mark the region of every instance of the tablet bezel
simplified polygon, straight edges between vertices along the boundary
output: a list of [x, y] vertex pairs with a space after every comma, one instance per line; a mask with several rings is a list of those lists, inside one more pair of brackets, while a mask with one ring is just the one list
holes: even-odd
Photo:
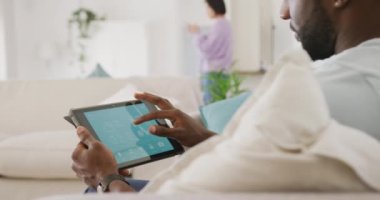
[[[87, 112], [103, 110], [112, 108], [121, 107], [125, 107], [140, 104], [144, 104], [148, 108], [149, 112], [154, 112], [158, 110], [154, 105], [147, 102], [137, 100], [129, 101], [117, 103], [102, 105], [90, 107], [75, 109], [70, 110], [70, 116], [75, 126], [82, 126], [86, 127], [89, 131], [98, 141], [103, 142], [99, 138], [95, 131], [86, 117], [84, 113]], [[176, 140], [166, 137], [169, 141], [172, 146], [173, 146], [173, 150], [168, 151], [157, 154], [152, 155], [148, 157], [143, 157], [139, 159], [134, 160], [122, 163], [118, 163], [118, 168], [120, 169], [129, 168], [141, 165], [163, 159], [177, 155], [182, 154], [184, 150], [181, 144], [179, 144]], [[159, 120], [154, 120], [158, 125], [163, 126], [168, 128], [166, 121], [162, 119], [157, 119]]]

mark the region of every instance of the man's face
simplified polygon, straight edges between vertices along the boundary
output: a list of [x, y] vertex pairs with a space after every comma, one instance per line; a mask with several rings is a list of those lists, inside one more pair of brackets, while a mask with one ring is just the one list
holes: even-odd
[[322, 4], [323, 0], [283, 0], [283, 4], [281, 13], [281, 17], [286, 20], [290, 20], [291, 29], [295, 32], [297, 39], [301, 42], [303, 47], [309, 54], [313, 60], [319, 60], [328, 58], [335, 54], [336, 33], [334, 29], [333, 24], [326, 11]]

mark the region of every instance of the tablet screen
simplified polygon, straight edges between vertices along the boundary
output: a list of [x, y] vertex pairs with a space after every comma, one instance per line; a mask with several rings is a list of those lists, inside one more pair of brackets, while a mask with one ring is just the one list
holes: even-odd
[[118, 163], [118, 164], [125, 163], [132, 164], [150, 160], [152, 155], [155, 155], [173, 150], [174, 148], [169, 139], [152, 135], [148, 130], [150, 126], [159, 124], [155, 121], [151, 121], [138, 125], [134, 125], [132, 121], [150, 112], [144, 103], [138, 103], [140, 104], [127, 105], [91, 111], [87, 111], [83, 112], [89, 124], [96, 133], [98, 139], [108, 147], [113, 153]]

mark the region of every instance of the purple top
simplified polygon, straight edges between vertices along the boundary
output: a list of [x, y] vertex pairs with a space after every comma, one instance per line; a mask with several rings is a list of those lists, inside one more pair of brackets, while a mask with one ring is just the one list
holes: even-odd
[[229, 71], [232, 63], [233, 51], [233, 46], [232, 29], [229, 21], [224, 18], [218, 18], [209, 33], [200, 33], [196, 35], [196, 43], [200, 51], [201, 55], [201, 72], [205, 73], [213, 71], [220, 71], [222, 70]]

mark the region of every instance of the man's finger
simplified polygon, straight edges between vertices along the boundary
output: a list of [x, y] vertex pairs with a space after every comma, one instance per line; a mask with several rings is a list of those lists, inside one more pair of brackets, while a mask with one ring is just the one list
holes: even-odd
[[85, 171], [80, 169], [80, 167], [74, 163], [72, 165], [72, 169], [76, 174], [76, 176], [86, 183], [86, 185], [90, 186], [91, 187], [95, 187], [97, 186], [96, 177], [90, 174], [85, 172]]
[[81, 178], [86, 177], [94, 177], [91, 173], [87, 171], [79, 165], [78, 164], [74, 162], [71, 167], [73, 171], [77, 174], [77, 176]]
[[155, 105], [156, 105], [161, 109], [166, 110], [170, 109], [174, 109], [174, 107], [167, 99], [148, 93], [136, 93], [135, 96], [135, 98], [139, 100], [146, 101]]
[[74, 150], [71, 157], [73, 158], [71, 159], [75, 162], [79, 161], [83, 151], [87, 149], [89, 147], [87, 147], [81, 142], [79, 142], [77, 146]]
[[158, 126], [152, 126], [149, 128], [149, 132], [157, 136], [173, 138], [174, 139], [178, 139], [179, 136], [180, 138], [182, 131], [183, 133], [182, 129], [178, 128], [169, 128], [157, 125]]
[[158, 111], [147, 114], [143, 116], [142, 116], [134, 121], [134, 124], [138, 125], [151, 120], [166, 119], [168, 119], [172, 121], [176, 121], [175, 120], [177, 116], [177, 111], [175, 110], [160, 110], [162, 111]]
[[80, 172], [79, 168], [78, 168], [76, 163], [73, 163], [71, 167], [72, 169], [76, 174], [78, 178], [81, 178], [83, 176]]
[[78, 138], [79, 137], [81, 142], [88, 147], [91, 147], [93, 142], [97, 141], [96, 140], [90, 133], [87, 129], [81, 126], [80, 125], [77, 129]]
[[118, 171], [120, 175], [127, 177], [130, 177], [132, 175], [132, 171], [128, 169], [121, 169]]

